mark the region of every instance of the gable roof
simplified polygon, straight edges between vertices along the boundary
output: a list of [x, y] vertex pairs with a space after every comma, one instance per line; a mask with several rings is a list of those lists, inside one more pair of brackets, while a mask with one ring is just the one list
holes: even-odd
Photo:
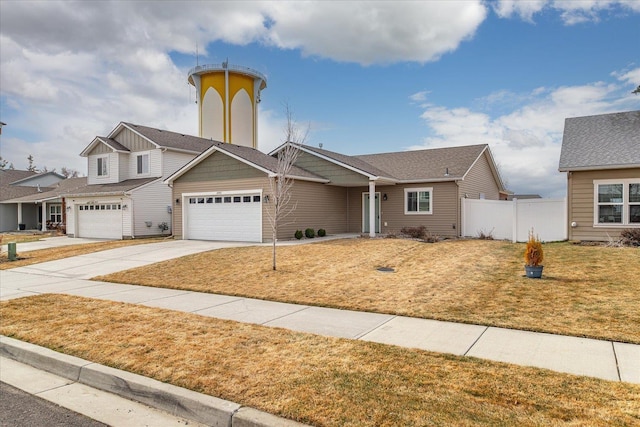
[[71, 189], [61, 194], [67, 197], [107, 196], [112, 195], [124, 195], [147, 184], [162, 179], [157, 177], [152, 177], [148, 178], [131, 179], [115, 183], [97, 184], [87, 184], [85, 180], [84, 184]]
[[640, 167], [640, 111], [625, 112], [570, 118], [565, 119], [564, 131], [559, 166], [559, 171], [635, 168]]
[[24, 179], [38, 175], [36, 174], [38, 173], [24, 170], [18, 170], [2, 169], [0, 172], [0, 201], [9, 200], [14, 198], [28, 195], [37, 192], [37, 187], [11, 185], [15, 182], [18, 182]]
[[[268, 175], [275, 174], [277, 169], [278, 163], [276, 158], [251, 147], [248, 147], [217, 141], [206, 140], [212, 144], [210, 148], [203, 152], [167, 178], [164, 182], [169, 184], [174, 181], [215, 152], [221, 152], [229, 156], [261, 171]], [[290, 176], [294, 178], [305, 180], [321, 182], [328, 182], [328, 180], [296, 166], [292, 166]]]
[[484, 152], [488, 150], [488, 144], [476, 145], [409, 151], [362, 155], [356, 157], [386, 172], [391, 176], [402, 182], [433, 181], [447, 181], [463, 179], [469, 170]]
[[105, 137], [98, 136], [79, 154], [85, 158], [98, 144], [104, 144], [116, 152], [129, 152], [131, 150], [113, 138], [124, 129], [128, 129], [141, 137], [157, 148], [163, 148], [171, 150], [198, 154], [206, 150], [212, 145], [211, 140], [169, 131], [134, 124], [125, 122], [121, 122]]

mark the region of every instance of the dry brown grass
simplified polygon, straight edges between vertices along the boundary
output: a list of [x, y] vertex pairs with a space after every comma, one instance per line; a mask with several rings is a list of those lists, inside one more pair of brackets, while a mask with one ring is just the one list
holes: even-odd
[[18, 259], [14, 261], [8, 261], [8, 254], [3, 252], [0, 256], [0, 270], [5, 270], [50, 261], [116, 248], [126, 246], [150, 243], [159, 242], [163, 238], [148, 238], [144, 239], [123, 240], [71, 245], [55, 248], [37, 250], [20, 253], [20, 245], [17, 245]]
[[0, 333], [90, 360], [226, 399], [299, 421], [321, 426], [478, 425], [588, 425], [592, 426], [633, 425], [640, 423], [640, 386], [581, 377], [469, 358], [443, 355], [379, 344], [325, 337], [210, 318], [148, 307], [51, 294], [8, 301], [0, 304], [3, 320], [0, 326]]
[[41, 240], [41, 239], [58, 235], [57, 231], [45, 232], [47, 233], [39, 232], [31, 232], [9, 233], [0, 233], [0, 242], [4, 245], [10, 242], [20, 243], [23, 242], [31, 242]]
[[[522, 255], [525, 245], [483, 240], [449, 241], [434, 244], [398, 239], [350, 239], [309, 245], [282, 247], [278, 249], [278, 272], [271, 271], [269, 247], [246, 247], [212, 251], [97, 278], [99, 280], [243, 296], [270, 300], [385, 313], [630, 342], [640, 344], [640, 251], [636, 248], [585, 247], [564, 243], [545, 244], [545, 268], [542, 280], [524, 278]], [[383, 273], [376, 270], [380, 266], [393, 267], [396, 273]]]

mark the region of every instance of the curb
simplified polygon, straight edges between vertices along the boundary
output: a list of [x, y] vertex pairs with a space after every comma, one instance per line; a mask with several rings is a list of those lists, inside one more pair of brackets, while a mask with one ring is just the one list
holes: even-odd
[[172, 415], [212, 426], [241, 427], [301, 427], [306, 425], [229, 401], [199, 393], [136, 374], [116, 369], [64, 354], [36, 345], [0, 335], [0, 355], [82, 384], [126, 398], [166, 412]]

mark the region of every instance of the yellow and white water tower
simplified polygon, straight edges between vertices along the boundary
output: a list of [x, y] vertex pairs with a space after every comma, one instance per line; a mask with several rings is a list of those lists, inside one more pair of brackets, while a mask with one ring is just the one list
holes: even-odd
[[261, 73], [246, 67], [232, 65], [225, 63], [197, 66], [189, 71], [188, 82], [195, 87], [197, 100], [199, 107], [199, 137], [250, 147], [257, 148], [258, 108], [261, 90], [266, 89], [266, 77]]

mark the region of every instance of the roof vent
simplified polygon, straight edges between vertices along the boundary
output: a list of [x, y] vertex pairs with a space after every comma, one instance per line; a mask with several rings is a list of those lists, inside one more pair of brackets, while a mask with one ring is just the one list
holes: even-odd
[[319, 148], [322, 149], [323, 147], [323, 143], [319, 143]]

